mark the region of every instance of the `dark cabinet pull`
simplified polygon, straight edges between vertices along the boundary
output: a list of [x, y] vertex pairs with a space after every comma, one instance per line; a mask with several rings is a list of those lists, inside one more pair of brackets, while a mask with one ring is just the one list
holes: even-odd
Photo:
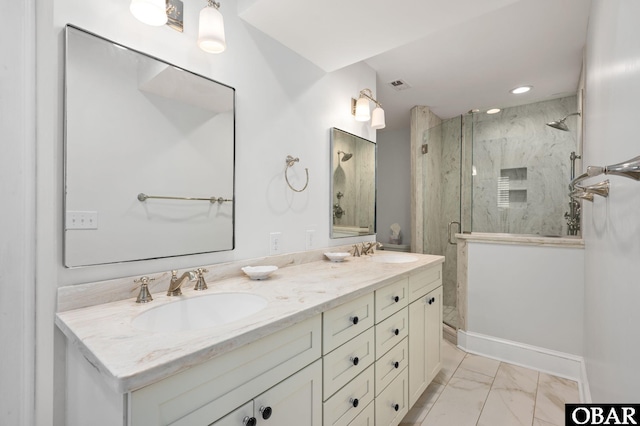
[[397, 361], [393, 363], [394, 368], [398, 369], [400, 364], [399, 365], [399, 361], [398, 363]]
[[251, 417], [247, 416], [243, 419], [243, 425], [248, 426], [256, 426], [257, 421], [255, 417]]
[[359, 401], [356, 397], [356, 399], [352, 398], [351, 397], [350, 402], [354, 408], [357, 408], [359, 403]]
[[359, 358], [357, 357], [352, 357], [351, 356], [350, 361], [352, 361], [353, 365], [356, 366], [359, 364]]
[[393, 299], [396, 303], [399, 302], [400, 299], [399, 296], [395, 296], [394, 298], [393, 296]]
[[267, 406], [268, 407], [261, 407], [260, 410], [259, 410], [262, 415], [262, 418], [265, 420], [269, 419], [271, 417], [272, 413], [272, 408]]
[[395, 404], [392, 406], [393, 408], [396, 412], [399, 411], [399, 407], [400, 408], [398, 404]]
[[428, 299], [428, 304], [430, 305], [434, 303], [435, 301], [435, 297], [431, 297], [433, 298]]
[[394, 335], [398, 336], [400, 331], [399, 329], [394, 329], [396, 330], [393, 330]]
[[355, 325], [357, 325], [359, 321], [359, 320], [358, 316], [355, 316], [351, 318], [352, 323]]

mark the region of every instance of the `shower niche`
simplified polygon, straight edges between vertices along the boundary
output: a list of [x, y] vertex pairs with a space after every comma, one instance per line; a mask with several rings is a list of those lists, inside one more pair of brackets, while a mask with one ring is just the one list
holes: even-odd
[[506, 168], [500, 170], [499, 191], [503, 191], [499, 195], [499, 200], [503, 203], [502, 207], [513, 208], [527, 208], [527, 167], [519, 167], [517, 168]]

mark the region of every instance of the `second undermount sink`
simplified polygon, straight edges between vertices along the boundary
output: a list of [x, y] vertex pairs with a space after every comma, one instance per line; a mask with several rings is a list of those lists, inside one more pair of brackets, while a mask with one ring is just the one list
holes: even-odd
[[406, 263], [418, 261], [418, 257], [409, 254], [397, 253], [392, 253], [386, 254], [377, 254], [371, 257], [371, 261], [382, 263]]
[[178, 300], [153, 308], [138, 315], [133, 321], [133, 327], [138, 330], [155, 332], [178, 331], [186, 331], [207, 328], [230, 323], [245, 318], [258, 312], [265, 308], [267, 304], [267, 300], [261, 296], [248, 293], [216, 293], [187, 299]]

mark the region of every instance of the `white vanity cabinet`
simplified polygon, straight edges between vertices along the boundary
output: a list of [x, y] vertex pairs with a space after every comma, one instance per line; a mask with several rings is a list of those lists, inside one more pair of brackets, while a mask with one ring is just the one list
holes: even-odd
[[[161, 426], [397, 426], [439, 371], [441, 363], [442, 316], [442, 265], [438, 262], [395, 275], [389, 274], [383, 278], [388, 284], [337, 306], [331, 301], [333, 307], [311, 317], [271, 332], [268, 328], [259, 330], [261, 338], [243, 345], [232, 339], [243, 339], [243, 333], [224, 342], [238, 347], [201, 362], [188, 352], [170, 363], [147, 366], [134, 377], [138, 384], [126, 376], [118, 385], [134, 390], [118, 392], [101, 375], [76, 345], [67, 345], [67, 426]], [[162, 370], [168, 367], [173, 371], [184, 368], [173, 374]], [[162, 377], [153, 383], [153, 377]]]
[[442, 321], [442, 285], [441, 266], [437, 266], [409, 277], [409, 290], [410, 294], [409, 317], [409, 405], [413, 406], [439, 371], [441, 367]]
[[[272, 407], [270, 423], [274, 425], [297, 424], [320, 425], [319, 411], [321, 404], [321, 368], [319, 360], [321, 353], [321, 328], [320, 317], [318, 316], [292, 326], [153, 384], [129, 393], [130, 416], [128, 426], [167, 425], [207, 425], [214, 424], [237, 407], [242, 407], [232, 413], [219, 424], [243, 426], [243, 422], [231, 424], [240, 411], [248, 409], [249, 416], [261, 419], [257, 424], [269, 425], [261, 418], [260, 407]], [[274, 419], [288, 419], [288, 413], [296, 413], [305, 419], [300, 423], [283, 423]]]
[[315, 426], [322, 426], [321, 398], [322, 365], [320, 359], [262, 394], [221, 419], [213, 423], [212, 426], [298, 426], [302, 425]]

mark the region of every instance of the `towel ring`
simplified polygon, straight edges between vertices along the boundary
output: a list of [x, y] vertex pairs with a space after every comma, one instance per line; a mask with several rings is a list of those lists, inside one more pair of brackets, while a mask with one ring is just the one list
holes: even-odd
[[299, 158], [295, 158], [290, 155], [288, 155], [285, 160], [287, 165], [286, 164], [285, 173], [285, 179], [287, 183], [287, 184], [293, 191], [298, 192], [302, 192], [307, 188], [309, 181], [309, 177], [308, 168], [305, 168], [306, 176], [306, 182], [303, 188], [301, 189], [297, 189], [292, 186], [289, 181], [287, 173], [288, 173], [288, 169], [293, 166], [295, 162], [299, 162]]

